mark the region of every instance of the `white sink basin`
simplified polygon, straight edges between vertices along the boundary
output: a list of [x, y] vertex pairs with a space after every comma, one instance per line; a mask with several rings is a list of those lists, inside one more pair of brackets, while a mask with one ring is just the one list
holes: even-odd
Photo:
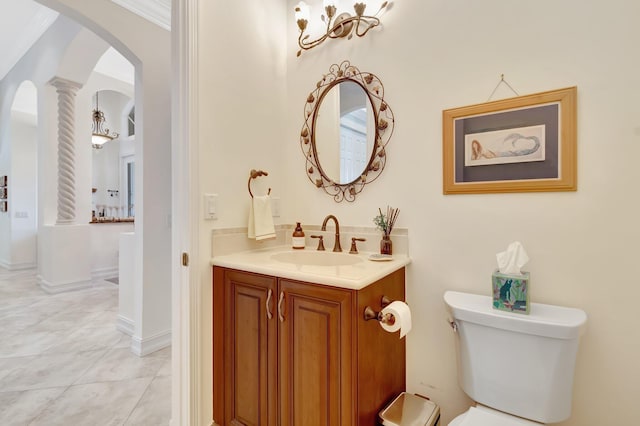
[[264, 249], [244, 251], [212, 257], [211, 264], [215, 266], [245, 271], [265, 275], [347, 289], [359, 290], [403, 267], [410, 263], [410, 258], [404, 254], [394, 254], [392, 259], [381, 262], [371, 257], [370, 253], [350, 254], [348, 252], [336, 253], [329, 251], [317, 251], [313, 248], [307, 248], [303, 250], [294, 250], [287, 246], [282, 245]]
[[344, 253], [340, 253], [321, 251], [292, 251], [273, 254], [271, 259], [281, 262], [299, 265], [328, 266], [339, 266], [352, 265], [363, 262], [362, 258], [357, 256]]

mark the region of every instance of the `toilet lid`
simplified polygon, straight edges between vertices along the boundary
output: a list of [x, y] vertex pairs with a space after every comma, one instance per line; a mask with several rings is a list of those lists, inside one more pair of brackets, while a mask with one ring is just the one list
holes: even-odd
[[493, 410], [471, 407], [464, 416], [464, 418], [457, 426], [521, 426], [540, 425], [540, 424], [503, 413], [497, 412]]

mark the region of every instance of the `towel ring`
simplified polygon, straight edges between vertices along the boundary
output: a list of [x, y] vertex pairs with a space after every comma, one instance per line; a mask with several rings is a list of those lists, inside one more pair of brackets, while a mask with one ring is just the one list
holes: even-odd
[[[264, 171], [252, 169], [250, 172], [250, 176], [248, 182], [248, 190], [251, 197], [252, 199], [254, 196], [251, 189], [251, 183], [252, 179], [256, 179], [257, 177], [264, 176], [268, 176], [268, 173]], [[270, 195], [271, 189], [270, 187], [267, 194]]]

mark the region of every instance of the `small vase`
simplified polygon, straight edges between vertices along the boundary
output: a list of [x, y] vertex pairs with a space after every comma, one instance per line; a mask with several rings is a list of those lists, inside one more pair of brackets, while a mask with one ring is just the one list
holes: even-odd
[[380, 252], [381, 254], [392, 255], [392, 240], [391, 240], [389, 235], [383, 235], [383, 236], [380, 243]]

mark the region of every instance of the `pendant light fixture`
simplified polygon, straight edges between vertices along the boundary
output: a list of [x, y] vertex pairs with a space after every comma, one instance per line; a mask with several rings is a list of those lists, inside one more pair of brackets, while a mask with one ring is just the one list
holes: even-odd
[[119, 137], [119, 134], [115, 132], [110, 132], [109, 129], [104, 127], [105, 121], [104, 113], [99, 109], [98, 98], [98, 92], [96, 92], [96, 107], [93, 111], [92, 116], [92, 144], [93, 148], [98, 149], [102, 149], [103, 145], [107, 142]]

